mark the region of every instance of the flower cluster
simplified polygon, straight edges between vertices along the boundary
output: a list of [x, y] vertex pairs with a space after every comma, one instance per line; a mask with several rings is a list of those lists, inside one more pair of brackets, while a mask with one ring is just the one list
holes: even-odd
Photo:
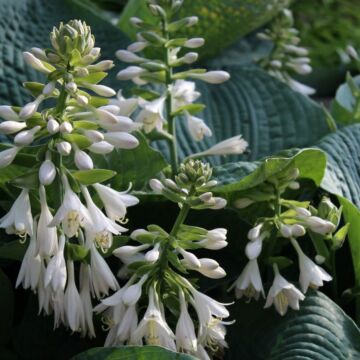
[[[153, 133], [151, 138], [163, 138], [169, 142], [173, 174], [177, 172], [177, 164], [175, 120], [178, 116], [183, 116], [187, 124], [189, 133], [195, 141], [201, 141], [206, 136], [212, 136], [212, 131], [203, 120], [195, 115], [203, 110], [204, 104], [194, 102], [202, 95], [196, 89], [196, 84], [188, 79], [194, 79], [213, 84], [219, 84], [228, 80], [230, 76], [226, 71], [208, 71], [204, 69], [193, 69], [175, 72], [176, 68], [183, 67], [194, 63], [198, 58], [198, 53], [192, 50], [199, 48], [204, 45], [204, 38], [185, 38], [179, 33], [185, 28], [191, 27], [197, 24], [198, 18], [194, 16], [173, 20], [183, 2], [174, 0], [169, 2], [153, 1], [149, 2], [149, 10], [158, 21], [151, 25], [139, 18], [131, 18], [131, 25], [138, 29], [137, 41], [129, 45], [127, 50], [118, 50], [116, 54], [121, 61], [133, 64], [117, 73], [118, 80], [130, 80], [137, 85], [145, 85], [151, 83], [155, 83], [160, 92], [143, 88], [137, 88], [133, 91], [139, 95], [139, 103], [141, 110], [136, 118], [136, 122], [142, 125], [142, 129], [147, 134]], [[238, 136], [231, 139], [233, 145], [229, 153], [241, 154], [247, 146], [247, 142]], [[221, 153], [206, 151], [192, 156], [196, 157], [221, 154], [228, 154], [227, 148], [221, 147]], [[150, 51], [151, 58], [139, 55], [143, 50]]]
[[[323, 281], [331, 281], [332, 277], [321, 267], [310, 259], [301, 248], [297, 239], [307, 234], [313, 239], [320, 241], [327, 240], [333, 244], [333, 249], [338, 248], [344, 239], [346, 232], [341, 230], [334, 234], [336, 229], [340, 222], [341, 212], [328, 198], [323, 199], [318, 209], [311, 207], [307, 201], [302, 203], [281, 198], [281, 194], [288, 188], [293, 189], [298, 189], [300, 185], [296, 179], [299, 175], [299, 170], [295, 168], [285, 172], [280, 178], [268, 179], [268, 184], [264, 185], [264, 192], [254, 191], [255, 198], [242, 198], [235, 202], [235, 206], [245, 207], [256, 201], [264, 201], [266, 191], [274, 213], [273, 217], [260, 218], [247, 235], [249, 241], [245, 248], [245, 254], [249, 261], [241, 274], [232, 286], [235, 290], [236, 297], [240, 298], [244, 296], [249, 299], [253, 298], [258, 300], [260, 295], [265, 296], [258, 260], [262, 255], [264, 246], [269, 246], [265, 253], [269, 253], [268, 248], [275, 249], [271, 244], [280, 238], [288, 240], [297, 254], [300, 273], [299, 280], [301, 291], [283, 277], [280, 273], [281, 259], [270, 252], [271, 259], [260, 259], [265, 263], [271, 263], [274, 269], [274, 277], [273, 284], [268, 293], [265, 307], [269, 307], [273, 304], [278, 312], [282, 315], [286, 313], [289, 306], [295, 310], [299, 310], [299, 301], [304, 300], [308, 287], [317, 288], [323, 285]], [[324, 253], [318, 254], [315, 259], [318, 264], [324, 263], [328, 254]], [[271, 234], [276, 234], [275, 239]]]
[[[185, 276], [188, 272], [197, 272], [214, 280], [226, 276], [224, 269], [215, 260], [208, 258], [198, 258], [192, 251], [203, 248], [217, 250], [227, 246], [226, 235], [228, 230], [221, 228], [210, 230], [183, 224], [190, 209], [220, 209], [226, 205], [226, 200], [212, 196], [210, 190], [216, 183], [210, 179], [211, 169], [208, 164], [191, 160], [187, 163], [181, 165], [181, 169], [175, 180], [167, 179], [161, 181], [153, 179], [150, 186], [157, 192], [178, 203], [181, 210], [170, 233], [156, 225], [150, 225], [145, 229], [137, 229], [130, 235], [137, 245], [125, 245], [115, 250], [114, 255], [120, 258], [124, 265], [119, 272], [119, 276], [129, 278], [125, 285], [112, 296], [102, 300], [95, 310], [103, 313], [104, 322], [109, 326], [109, 333], [105, 345], [112, 346], [127, 344], [135, 345], [145, 343], [151, 345], [160, 345], [172, 350], [176, 350], [192, 354], [202, 359], [209, 359], [208, 351], [216, 351], [226, 345], [224, 323], [222, 319], [228, 317], [229, 313], [224, 304], [218, 302], [198, 291], [195, 287]], [[172, 314], [179, 314], [174, 331], [168, 321]], [[197, 321], [189, 314], [194, 311], [197, 315]], [[145, 303], [147, 307], [145, 313], [140, 312]]]
[[[119, 284], [101, 254], [112, 247], [113, 237], [128, 230], [121, 225], [125, 219], [127, 207], [138, 203], [138, 199], [124, 192], [119, 192], [99, 183], [114, 175], [112, 171], [95, 169], [90, 153], [103, 154], [111, 152], [114, 148], [131, 149], [137, 146], [138, 140], [130, 132], [137, 128], [128, 116], [134, 109], [127, 100], [121, 98], [111, 105], [105, 97], [115, 96], [115, 92], [109, 87], [97, 84], [106, 76], [106, 71], [113, 66], [112, 61], [98, 61], [101, 49], [94, 47], [95, 41], [89, 27], [81, 21], [74, 20], [53, 29], [50, 37], [53, 48], [44, 50], [36, 48], [24, 53], [24, 60], [37, 70], [47, 75], [47, 84], [24, 83], [37, 99], [20, 108], [5, 106], [0, 107], [0, 116], [6, 120], [0, 124], [0, 133], [14, 136], [14, 146], [0, 153], [0, 166], [5, 167], [13, 162], [19, 152], [36, 151], [37, 155], [31, 172], [23, 176], [23, 183], [17, 183], [23, 189], [10, 210], [0, 221], [0, 227], [5, 229], [7, 233], [19, 235], [25, 242], [30, 236], [29, 244], [16, 282], [38, 293], [40, 311], [47, 313], [54, 312], [55, 326], [64, 323], [73, 331], [80, 331], [84, 335], [95, 336], [92, 321], [91, 296], [99, 298], [109, 293], [109, 289], [118, 290]], [[80, 275], [79, 292], [75, 281], [74, 260], [82, 260]], [[38, 111], [40, 104], [51, 98], [56, 107], [44, 107], [43, 111]], [[90, 190], [96, 192], [105, 212], [94, 202]], [[40, 200], [40, 213], [33, 215], [31, 210], [37, 208], [37, 195]], [[34, 158], [27, 153], [28, 158]]]
[[273, 22], [270, 27], [263, 32], [258, 34], [258, 37], [263, 40], [273, 42], [273, 47], [271, 53], [265, 58], [260, 61], [260, 65], [273, 76], [290, 86], [294, 90], [306, 95], [310, 95], [314, 94], [315, 90], [293, 79], [291, 74], [305, 75], [311, 73], [312, 69], [310, 63], [310, 59], [306, 48], [299, 46], [300, 41], [299, 32], [294, 26], [294, 21], [292, 13], [289, 9], [284, 9], [280, 14]]

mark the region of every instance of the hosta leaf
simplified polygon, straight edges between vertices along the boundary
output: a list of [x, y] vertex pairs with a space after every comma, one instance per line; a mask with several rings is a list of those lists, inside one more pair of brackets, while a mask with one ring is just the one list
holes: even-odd
[[120, 359], [133, 360], [195, 360], [195, 358], [189, 355], [185, 354], [176, 353], [161, 347], [151, 346], [144, 346], [140, 347], [136, 346], [126, 346], [118, 348], [97, 348], [91, 349], [72, 358], [72, 360], [116, 360]]
[[72, 176], [82, 184], [85, 185], [91, 185], [95, 183], [100, 183], [106, 181], [110, 179], [116, 175], [116, 172], [111, 170], [105, 169], [93, 169], [91, 170], [81, 170], [72, 172]]
[[[195, 15], [199, 17], [199, 21], [198, 25], [193, 27], [184, 29], [183, 36], [195, 37], [200, 35], [204, 37], [206, 41], [205, 46], [200, 50], [200, 54], [204, 57], [213, 56], [217, 54], [223, 49], [238, 39], [269, 21], [278, 11], [287, 5], [287, 2], [283, 0], [273, 0], [269, 1], [263, 0], [198, 0], [194, 1], [184, 1], [184, 5], [179, 12], [179, 17], [191, 16]], [[154, 18], [147, 9], [145, 0], [130, 0], [122, 13], [119, 24], [121, 29], [131, 37], [135, 39], [136, 29], [129, 25], [129, 19], [134, 16], [142, 18], [149, 22], [154, 22]]]
[[232, 316], [239, 320], [233, 326], [229, 326], [229, 334], [227, 340], [232, 344], [226, 359], [259, 360], [292, 360], [296, 359], [337, 360], [355, 359], [360, 358], [360, 331], [354, 322], [344, 313], [342, 309], [326, 296], [320, 292], [309, 290], [305, 299], [301, 304], [299, 312], [291, 310], [283, 318], [272, 309], [264, 310], [263, 305], [256, 302], [247, 304], [242, 301], [237, 302], [232, 311]]

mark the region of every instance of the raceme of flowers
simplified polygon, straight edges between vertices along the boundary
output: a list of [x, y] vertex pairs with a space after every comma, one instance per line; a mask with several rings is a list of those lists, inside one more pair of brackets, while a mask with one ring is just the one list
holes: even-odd
[[273, 44], [273, 48], [269, 56], [263, 59], [259, 62], [262, 67], [267, 70], [270, 74], [288, 85], [294, 90], [306, 95], [311, 95], [315, 93], [314, 89], [303, 84], [293, 79], [292, 74], [306, 75], [311, 73], [312, 69], [310, 63], [309, 53], [306, 48], [299, 46], [301, 40], [299, 37], [299, 31], [294, 26], [294, 21], [292, 13], [289, 9], [284, 9], [273, 22], [270, 27], [263, 32], [258, 34], [259, 38], [266, 41], [271, 41]]
[[[151, 180], [150, 185], [154, 192], [161, 194], [180, 205], [180, 212], [170, 233], [156, 225], [150, 225], [145, 229], [135, 230], [130, 237], [138, 244], [122, 246], [114, 251], [114, 255], [121, 259], [124, 264], [118, 275], [129, 279], [124, 286], [111, 296], [102, 300], [94, 310], [103, 314], [103, 320], [110, 330], [105, 343], [109, 346], [146, 344], [151, 345], [159, 345], [175, 351], [180, 351], [195, 355], [201, 359], [210, 359], [208, 353], [215, 352], [226, 346], [225, 337], [226, 332], [223, 319], [228, 317], [229, 313], [225, 305], [200, 292], [186, 277], [187, 272], [197, 272], [211, 279], [219, 279], [226, 275], [224, 269], [212, 258], [198, 258], [194, 253], [198, 249], [220, 250], [227, 245], [226, 236], [228, 230], [221, 228], [209, 230], [183, 224], [190, 209], [220, 209], [226, 206], [226, 200], [213, 196], [211, 190], [217, 183], [211, 179], [212, 170], [209, 165], [198, 161], [191, 160], [180, 166], [180, 172], [174, 181], [170, 179], [159, 180], [155, 179]], [[179, 313], [179, 317], [174, 319], [173, 313]], [[196, 313], [197, 321], [194, 320], [192, 313]], [[176, 324], [173, 328], [170, 323]]]
[[[45, 50], [34, 48], [24, 54], [25, 61], [37, 70], [47, 75], [47, 84], [25, 83], [25, 87], [35, 96], [35, 100], [22, 107], [0, 106], [0, 116], [5, 120], [0, 125], [0, 132], [13, 137], [14, 145], [0, 153], [0, 167], [6, 167], [16, 160], [18, 153], [29, 148], [36, 150], [40, 165], [34, 157], [34, 166], [27, 180], [35, 173], [36, 180], [28, 187], [24, 182], [18, 185], [23, 188], [9, 211], [0, 221], [0, 227], [5, 229], [7, 233], [19, 236], [25, 241], [30, 238], [28, 247], [16, 282], [38, 293], [40, 311], [54, 314], [55, 328], [62, 322], [73, 331], [80, 331], [84, 335], [95, 336], [92, 320], [92, 310], [91, 297], [99, 298], [120, 287], [118, 282], [100, 253], [112, 247], [113, 237], [127, 231], [123, 225], [128, 207], [139, 203], [137, 198], [125, 192], [119, 192], [99, 183], [98, 173], [94, 167], [91, 154], [107, 154], [115, 148], [132, 149], [138, 145], [138, 139], [129, 133], [137, 128], [129, 116], [135, 108], [129, 101], [119, 97], [114, 104], [97, 106], [97, 104], [108, 104], [107, 98], [117, 94], [111, 88], [98, 84], [106, 75], [106, 71], [114, 65], [110, 60], [99, 61], [100, 49], [95, 47], [95, 40], [90, 29], [84, 22], [74, 20], [53, 29], [50, 35], [52, 49]], [[88, 261], [81, 264], [79, 290], [75, 282], [73, 253], [81, 250], [88, 254]], [[49, 99], [55, 100], [55, 107], [44, 107], [43, 111], [38, 111], [40, 105]], [[92, 196], [96, 192], [105, 211], [94, 202]], [[40, 203], [40, 213], [32, 213], [38, 198]]]

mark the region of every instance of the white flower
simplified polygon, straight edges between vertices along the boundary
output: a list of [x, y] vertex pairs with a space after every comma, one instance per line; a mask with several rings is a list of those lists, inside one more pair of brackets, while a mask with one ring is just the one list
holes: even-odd
[[98, 95], [105, 97], [112, 97], [116, 95], [116, 93], [112, 88], [108, 87], [109, 86], [95, 84], [87, 83], [83, 82], [81, 85], [91, 90]]
[[0, 219], [0, 228], [4, 228], [10, 233], [14, 232], [21, 237], [25, 237], [27, 234], [31, 236], [33, 235], [33, 219], [32, 215], [28, 189], [23, 189], [18, 197], [12, 206], [10, 210], [5, 216]]
[[90, 222], [86, 223], [86, 227], [88, 231], [94, 233], [96, 242], [104, 252], [105, 251], [112, 246], [112, 241], [113, 237], [112, 234], [118, 235], [123, 232], [127, 231], [127, 229], [119, 225], [113, 220], [107, 217], [96, 205], [93, 201], [89, 193], [89, 192], [85, 186], [81, 186], [82, 192], [86, 201], [88, 211], [90, 218]]
[[152, 190], [157, 194], [161, 194], [165, 187], [164, 186], [158, 179], [151, 179], [149, 182], [149, 184]]
[[25, 62], [36, 70], [43, 73], [47, 74], [51, 72], [52, 70], [46, 67], [41, 60], [40, 60], [31, 53], [29, 52], [24, 52], [23, 55]]
[[122, 92], [120, 89], [117, 94], [117, 95], [116, 99], [110, 99], [109, 104], [111, 105], [115, 105], [119, 107], [119, 115], [127, 117], [131, 115], [136, 109], [137, 108], [138, 100], [134, 98], [131, 98], [127, 99], [122, 96]]
[[130, 286], [124, 291], [122, 298], [123, 303], [128, 306], [133, 306], [137, 303], [141, 296], [142, 292], [142, 287], [148, 277], [147, 275], [143, 275], [139, 281], [137, 283]]
[[117, 77], [118, 80], [130, 80], [139, 79], [140, 76], [146, 74], [147, 72], [147, 70], [137, 66], [130, 66], [125, 69], [118, 72]]
[[36, 238], [34, 234], [30, 239], [30, 242], [27, 249], [23, 259], [17, 279], [16, 284], [17, 288], [21, 283], [24, 289], [30, 288], [35, 292], [40, 281], [41, 271], [41, 259], [37, 251]]
[[90, 266], [82, 263], [80, 266], [80, 297], [82, 304], [83, 312], [84, 316], [81, 332], [84, 337], [87, 333], [91, 339], [96, 336], [94, 327], [93, 322], [93, 311], [91, 298], [90, 291]]
[[52, 299], [53, 293], [51, 287], [45, 287], [44, 280], [46, 269], [44, 264], [44, 260], [41, 260], [41, 267], [39, 280], [37, 288], [39, 306], [39, 310], [38, 314], [40, 314], [43, 310], [46, 315], [50, 315], [53, 309], [53, 303]]
[[93, 162], [90, 156], [84, 151], [80, 150], [76, 150], [75, 152], [74, 161], [77, 168], [81, 170], [90, 170], [94, 168]]
[[[201, 331], [202, 330], [198, 340], [201, 345], [210, 348], [208, 349], [216, 348], [214, 349], [221, 348], [227, 347], [227, 344], [225, 340], [226, 332], [225, 324], [231, 324], [234, 322], [224, 322], [217, 318], [212, 318], [206, 327], [202, 327]], [[209, 359], [207, 355], [200, 359]]]
[[66, 121], [62, 122], [59, 128], [59, 131], [62, 133], [68, 134], [72, 133], [73, 129], [73, 127], [70, 122]]
[[180, 247], [178, 249], [179, 253], [183, 256], [183, 263], [188, 267], [194, 269], [199, 269], [201, 266], [201, 264], [199, 260], [195, 255], [190, 252], [186, 251]]
[[41, 128], [40, 126], [36, 126], [31, 129], [22, 131], [15, 136], [14, 140], [14, 144], [17, 146], [24, 146], [29, 145], [34, 141], [34, 137], [35, 135]]
[[23, 119], [27, 119], [31, 117], [36, 113], [39, 106], [46, 96], [42, 95], [42, 94], [38, 96], [34, 101], [27, 104], [22, 108], [19, 114], [20, 118]]
[[67, 324], [73, 332], [81, 331], [84, 324], [84, 315], [82, 302], [78, 291], [75, 283], [74, 270], [74, 265], [72, 261], [68, 261], [68, 282], [64, 298], [64, 310]]
[[196, 79], [201, 80], [208, 83], [215, 84], [219, 84], [224, 82], [230, 79], [230, 74], [224, 71], [210, 71], [208, 72], [199, 74], [197, 73], [192, 73], [188, 75], [190, 77]]
[[283, 277], [281, 275], [275, 266], [275, 277], [272, 285], [269, 291], [266, 301], [265, 308], [267, 308], [274, 304], [275, 308], [280, 315], [285, 315], [289, 306], [295, 310], [299, 310], [299, 301], [304, 300], [305, 296], [294, 285], [290, 283]]
[[12, 134], [16, 133], [21, 130], [27, 126], [25, 122], [15, 121], [5, 121], [1, 123], [0, 124], [0, 132], [4, 134]]
[[57, 229], [56, 227], [48, 227], [49, 223], [52, 221], [53, 217], [47, 205], [45, 188], [41, 185], [39, 189], [40, 201], [41, 207], [41, 211], [38, 223], [37, 231], [37, 235], [38, 249], [40, 255], [44, 257], [48, 257], [56, 253], [58, 244]]
[[306, 293], [309, 287], [317, 288], [324, 285], [323, 284], [324, 281], [331, 281], [332, 277], [322, 268], [314, 263], [311, 259], [304, 254], [300, 247], [298, 243], [295, 239], [290, 239], [298, 255], [300, 271], [300, 275], [299, 280], [303, 293]]
[[132, 338], [133, 334], [137, 327], [138, 323], [138, 317], [137, 312], [136, 305], [130, 305], [126, 310], [121, 320], [116, 328], [116, 341], [114, 345], [120, 345], [126, 342], [130, 345], [136, 345], [132, 343]]
[[48, 185], [52, 184], [56, 176], [56, 168], [54, 164], [51, 160], [48, 159], [44, 161], [40, 167], [39, 172], [39, 180], [42, 185]]
[[159, 259], [160, 253], [159, 249], [160, 247], [160, 243], [156, 243], [153, 249], [147, 252], [146, 252], [145, 256], [145, 260], [149, 262], [155, 262]]
[[20, 149], [19, 147], [11, 147], [11, 148], [4, 150], [0, 152], [0, 168], [2, 168], [6, 167], [12, 163]]
[[194, 82], [182, 80], [176, 80], [174, 84], [169, 87], [171, 93], [172, 99], [172, 110], [175, 111], [180, 107], [190, 104], [200, 97], [200, 93], [196, 91], [196, 86]]
[[60, 126], [58, 122], [52, 117], [49, 117], [47, 124], [47, 129], [50, 134], [54, 134], [58, 132], [60, 128]]
[[104, 136], [105, 141], [106, 141], [112, 145], [117, 148], [124, 149], [132, 149], [136, 148], [139, 144], [139, 143], [138, 139], [134, 136], [125, 132], [108, 132], [104, 134]]
[[197, 117], [193, 116], [188, 113], [186, 113], [187, 122], [189, 131], [194, 140], [199, 141], [203, 140], [204, 136], [208, 137], [212, 136], [212, 132], [210, 128], [207, 126], [203, 120]]
[[255, 298], [257, 301], [261, 293], [264, 297], [264, 292], [260, 273], [257, 261], [257, 259], [253, 259], [248, 262], [243, 271], [235, 282], [231, 288], [235, 286], [235, 294], [237, 298], [241, 298], [244, 294], [248, 299]]
[[106, 154], [110, 153], [114, 150], [114, 146], [109, 143], [105, 141], [102, 141], [95, 143], [88, 147], [88, 150], [94, 153], [99, 154]]
[[241, 154], [247, 149], [248, 145], [248, 143], [243, 139], [241, 135], [240, 135], [233, 137], [220, 142], [216, 144], [210, 148], [200, 153], [194, 154], [190, 157], [206, 156], [211, 155], [224, 155], [237, 154]]
[[219, 228], [208, 231], [204, 239], [201, 240], [196, 243], [207, 249], [214, 250], [218, 250], [227, 246], [228, 243], [227, 243], [226, 239], [227, 229], [222, 228]]
[[260, 236], [261, 234], [261, 230], [264, 224], [262, 223], [261, 223], [250, 229], [247, 235], [248, 239], [252, 241], [253, 241], [257, 240]]
[[184, 47], [191, 48], [197, 48], [202, 47], [205, 43], [205, 39], [201, 38], [191, 38], [185, 42]]
[[115, 55], [120, 60], [127, 63], [141, 63], [145, 61], [147, 60], [135, 54], [134, 53], [134, 52], [127, 50], [118, 50]]
[[148, 307], [145, 313], [143, 318], [136, 329], [133, 333], [133, 341], [137, 342], [144, 338], [147, 345], [155, 345], [162, 346], [171, 350], [176, 351], [175, 342], [174, 343], [175, 336], [172, 331], [168, 325], [160, 308], [160, 305], [158, 297], [154, 289], [151, 286], [149, 289], [149, 302]]
[[76, 235], [79, 229], [79, 227], [84, 225], [84, 223], [90, 224], [91, 222], [88, 212], [86, 208], [81, 202], [77, 195], [73, 191], [70, 186], [68, 180], [66, 176], [62, 176], [62, 182], [65, 190], [64, 193], [64, 198], [62, 203], [55, 215], [49, 226], [58, 226], [61, 222], [65, 233], [68, 237], [72, 237]]
[[124, 219], [127, 211], [127, 207], [133, 206], [139, 203], [139, 200], [135, 196], [128, 194], [128, 191], [120, 192], [117, 191], [108, 186], [96, 183], [93, 186], [97, 192], [102, 202], [103, 202], [106, 213], [109, 218], [115, 221], [120, 221]]
[[252, 260], [258, 258], [262, 250], [262, 243], [263, 241], [261, 237], [259, 237], [259, 238], [253, 241], [248, 242], [245, 248], [245, 253], [249, 260]]
[[331, 222], [320, 218], [315, 216], [311, 216], [304, 219], [305, 224], [314, 232], [320, 234], [325, 235], [332, 232], [336, 229], [335, 225]]
[[149, 133], [156, 128], [159, 132], [162, 130], [164, 121], [165, 121], [164, 114], [165, 96], [159, 98], [150, 102], [143, 99], [139, 100], [139, 104], [142, 109], [136, 118], [136, 122], [143, 124], [143, 128], [146, 133]]
[[197, 338], [195, 332], [194, 324], [188, 312], [187, 308], [187, 304], [185, 300], [184, 294], [182, 290], [180, 290], [179, 293], [180, 311], [180, 315], [176, 327], [176, 340], [177, 350], [182, 352], [186, 352], [193, 353], [197, 351]]
[[68, 156], [71, 152], [72, 147], [70, 143], [66, 141], [62, 141], [56, 144], [56, 146], [57, 150], [60, 154], [64, 156]]
[[65, 239], [65, 235], [60, 235], [59, 239], [59, 243], [57, 251], [54, 256], [50, 260], [46, 269], [44, 280], [45, 286], [46, 287], [50, 285], [55, 292], [64, 290], [67, 278], [67, 273], [64, 255]]
[[1, 105], [0, 108], [0, 117], [8, 121], [20, 121], [20, 118], [18, 114], [13, 110], [11, 106], [5, 105]]

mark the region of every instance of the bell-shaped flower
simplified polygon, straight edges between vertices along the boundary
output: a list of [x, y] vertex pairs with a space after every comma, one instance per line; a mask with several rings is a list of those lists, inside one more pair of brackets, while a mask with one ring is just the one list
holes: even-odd
[[268, 293], [265, 305], [264, 307], [267, 308], [274, 304], [275, 308], [280, 315], [285, 315], [287, 311], [289, 306], [295, 310], [299, 310], [299, 301], [304, 300], [305, 296], [292, 284], [288, 282], [285, 278], [281, 276], [276, 266], [275, 269], [275, 277], [272, 285]]
[[0, 168], [3, 168], [9, 166], [14, 160], [17, 154], [21, 148], [16, 146], [8, 149], [4, 150], [0, 152]]
[[74, 264], [72, 261], [68, 261], [67, 265], [68, 269], [68, 282], [65, 293], [64, 300], [64, 305], [65, 319], [67, 324], [73, 332], [81, 331], [84, 326], [84, 318], [83, 305], [77, 288], [75, 282], [74, 268]]
[[182, 352], [191, 353], [195, 353], [197, 350], [197, 338], [195, 333], [195, 329], [193, 321], [190, 316], [187, 307], [187, 303], [186, 303], [184, 294], [182, 290], [180, 290], [179, 293], [180, 311], [180, 315], [176, 327], [176, 340], [177, 350]]
[[123, 303], [128, 306], [132, 306], [136, 304], [140, 298], [142, 293], [142, 287], [148, 277], [148, 275], [143, 275], [139, 281], [137, 283], [130, 286], [124, 291], [122, 298]]
[[139, 104], [142, 109], [136, 118], [136, 122], [141, 123], [145, 132], [145, 133], [149, 133], [156, 128], [159, 131], [161, 131], [163, 127], [163, 124], [165, 120], [163, 112], [164, 112], [165, 100], [165, 96], [163, 96], [153, 101], [139, 100]]
[[96, 336], [93, 321], [93, 310], [90, 292], [90, 266], [82, 263], [80, 266], [80, 297], [82, 304], [84, 319], [83, 325], [81, 329], [82, 336], [88, 335], [90, 338], [94, 338]]
[[295, 239], [291, 239], [292, 244], [297, 252], [299, 261], [300, 275], [299, 280], [303, 293], [306, 293], [309, 287], [317, 288], [324, 285], [323, 284], [324, 281], [331, 281], [332, 277], [322, 268], [314, 263], [309, 257], [304, 254], [298, 243]]
[[167, 323], [161, 310], [159, 300], [157, 295], [153, 287], [149, 287], [149, 302], [148, 307], [145, 313], [143, 318], [136, 329], [133, 334], [133, 341], [137, 342], [144, 338], [147, 345], [153, 345], [162, 346], [171, 350], [176, 351], [175, 341], [174, 343], [175, 336], [171, 329]]
[[38, 250], [39, 254], [43, 257], [49, 257], [53, 255], [57, 252], [58, 243], [57, 228], [48, 226], [53, 219], [52, 215], [47, 204], [45, 188], [42, 184], [39, 189], [41, 209], [37, 230], [37, 238]]
[[[210, 349], [214, 348], [219, 349], [227, 347], [227, 343], [225, 340], [226, 333], [226, 329], [224, 325], [229, 325], [234, 322], [224, 322], [217, 318], [213, 318], [206, 327], [202, 327], [198, 337], [198, 343], [202, 346]], [[207, 359], [208, 357], [207, 355], [200, 359]]]
[[199, 141], [203, 140], [204, 136], [208, 137], [212, 136], [212, 132], [210, 128], [207, 126], [203, 120], [197, 117], [193, 116], [188, 113], [186, 114], [188, 129], [192, 137], [195, 141]]
[[116, 330], [116, 339], [113, 345], [118, 345], [116, 346], [123, 345], [125, 342], [129, 345], [140, 345], [132, 343], [132, 336], [138, 325], [138, 316], [136, 306], [135, 304], [128, 306], [121, 320], [117, 325]]
[[248, 299], [255, 298], [257, 301], [261, 293], [265, 298], [263, 286], [259, 269], [257, 259], [253, 259], [248, 262], [243, 271], [231, 288], [235, 287], [235, 294], [237, 298], [240, 298], [245, 295]]
[[59, 243], [57, 251], [53, 257], [52, 257], [47, 266], [44, 279], [45, 287], [50, 285], [55, 292], [59, 291], [63, 291], [65, 288], [67, 277], [67, 273], [65, 260], [64, 255], [65, 239], [65, 235], [60, 235], [59, 239]]
[[196, 86], [194, 82], [183, 80], [176, 80], [174, 84], [169, 87], [171, 93], [172, 99], [172, 110], [175, 111], [179, 108], [186, 105], [190, 104], [200, 97], [201, 93], [196, 90]]
[[38, 314], [40, 314], [43, 310], [46, 315], [50, 315], [53, 309], [53, 304], [52, 299], [53, 295], [53, 291], [51, 287], [45, 287], [44, 279], [46, 270], [43, 258], [41, 261], [41, 267], [39, 280], [37, 288], [38, 300], [39, 306], [39, 310]]
[[29, 189], [23, 189], [18, 197], [7, 214], [0, 219], [0, 228], [4, 228], [10, 233], [15, 233], [22, 237], [26, 237], [26, 235], [33, 235], [33, 219], [31, 211], [31, 206], [29, 196]]
[[79, 227], [84, 225], [86, 223], [91, 224], [90, 216], [87, 209], [81, 202], [78, 196], [74, 193], [69, 184], [67, 177], [64, 174], [62, 177], [62, 181], [64, 190], [65, 188], [63, 201], [60, 207], [56, 213], [53, 219], [48, 226], [57, 226], [62, 222], [63, 229], [65, 234], [69, 237], [73, 237], [78, 233]]

